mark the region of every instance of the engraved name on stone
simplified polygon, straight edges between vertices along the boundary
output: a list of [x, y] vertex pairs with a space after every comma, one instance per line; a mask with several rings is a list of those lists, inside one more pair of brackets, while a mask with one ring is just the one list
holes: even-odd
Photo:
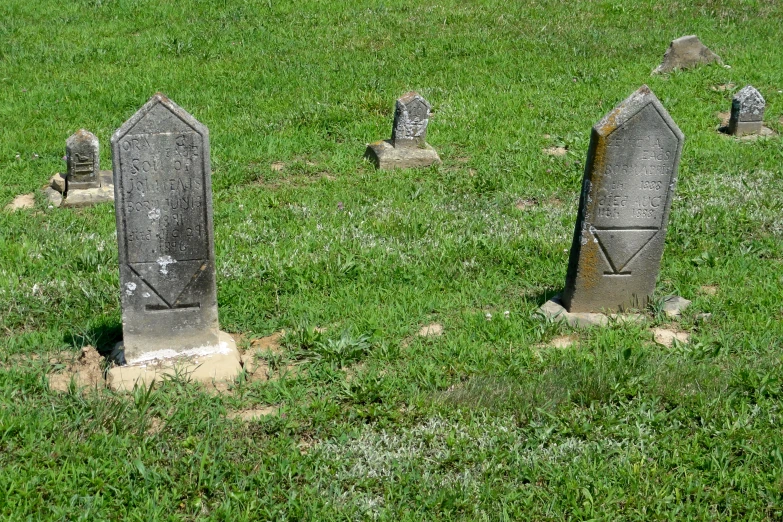
[[218, 331], [213, 236], [208, 129], [181, 108], [158, 93], [112, 136], [114, 166], [115, 196], [123, 311], [123, 339], [127, 361], [147, 351], [170, 349], [178, 352], [197, 347], [216, 344]]
[[563, 303], [570, 312], [593, 312], [645, 307], [654, 290], [662, 255], [670, 207], [676, 181], [676, 174], [684, 136], [647, 85], [643, 86], [593, 127], [577, 221], [571, 250]]

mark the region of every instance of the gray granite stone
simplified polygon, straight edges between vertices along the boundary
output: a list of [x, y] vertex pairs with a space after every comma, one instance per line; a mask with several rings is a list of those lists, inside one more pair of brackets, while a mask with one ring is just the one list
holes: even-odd
[[691, 303], [691, 301], [679, 296], [669, 296], [664, 301], [662, 309], [665, 314], [669, 317], [677, 317], [681, 315], [683, 310], [689, 307]]
[[209, 133], [206, 127], [162, 94], [156, 94], [112, 136], [115, 202], [121, 286], [124, 353], [127, 363], [157, 354], [181, 353], [196, 349], [203, 355], [219, 346], [214, 251]]
[[636, 323], [645, 321], [645, 315], [635, 313], [629, 314], [608, 314], [593, 312], [570, 312], [563, 306], [562, 295], [557, 295], [545, 303], [539, 308], [538, 313], [542, 316], [555, 322], [564, 322], [570, 326], [576, 328], [603, 327], [610, 325], [614, 322], [623, 323]]
[[392, 142], [394, 147], [420, 147], [426, 143], [426, 134], [431, 106], [425, 99], [415, 92], [411, 91], [402, 96], [396, 101], [392, 135]]
[[686, 69], [695, 67], [699, 65], [713, 63], [713, 62], [722, 63], [720, 57], [714, 53], [702, 43], [696, 35], [688, 35], [673, 40], [664, 55], [662, 63], [652, 72], [653, 74], [668, 73], [680, 69]]
[[46, 187], [43, 191], [45, 197], [46, 197], [49, 204], [54, 207], [58, 207], [62, 205], [63, 199], [62, 194], [58, 191], [51, 187]]
[[620, 104], [593, 127], [563, 296], [564, 307], [570, 312], [587, 312], [614, 311], [644, 308], [652, 295], [658, 275], [684, 136], [646, 84]]
[[765, 108], [765, 101], [762, 95], [753, 86], [749, 85], [742, 89], [733, 97], [730, 118], [728, 128], [728, 133], [738, 136], [753, 134], [759, 134], [762, 129], [762, 125]]
[[97, 137], [85, 129], [81, 129], [66, 140], [66, 152], [67, 172], [65, 177], [67, 181], [66, 190], [73, 189], [88, 189], [100, 187], [99, 144]]
[[431, 106], [425, 99], [415, 92], [409, 92], [401, 97], [396, 101], [393, 127], [391, 140], [381, 140], [368, 145], [365, 154], [365, 158], [372, 162], [377, 168], [384, 170], [398, 168], [410, 168], [425, 167], [441, 162], [437, 152], [426, 141], [427, 126], [429, 121]]

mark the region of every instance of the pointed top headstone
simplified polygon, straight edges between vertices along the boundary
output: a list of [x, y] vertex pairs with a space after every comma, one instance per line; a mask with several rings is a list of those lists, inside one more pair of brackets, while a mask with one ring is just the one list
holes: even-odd
[[161, 94], [156, 94], [113, 134], [112, 139], [113, 168], [123, 316], [123, 338], [126, 360], [130, 363], [147, 353], [167, 350], [179, 353], [191, 349], [218, 345], [218, 326], [215, 273], [209, 138], [207, 128], [176, 104]]
[[765, 108], [765, 101], [760, 92], [751, 85], [748, 85], [735, 94], [732, 101], [731, 114], [729, 124], [729, 133], [739, 136], [749, 134], [754, 134], [760, 132], [762, 125]]
[[654, 290], [659, 270], [670, 209], [684, 136], [654, 94], [644, 85], [616, 107], [593, 127], [569, 262], [566, 285], [562, 298], [565, 308], [570, 312], [592, 312], [625, 310], [645, 307]]
[[67, 170], [65, 178], [67, 185], [66, 189], [83, 189], [96, 188], [101, 187], [99, 163], [99, 141], [95, 135], [85, 129], [81, 129], [66, 140], [66, 152]]
[[411, 91], [396, 100], [392, 137], [394, 147], [407, 146], [411, 146], [416, 147], [424, 145], [426, 141], [426, 134], [429, 118], [431, 106], [422, 96], [415, 92]]

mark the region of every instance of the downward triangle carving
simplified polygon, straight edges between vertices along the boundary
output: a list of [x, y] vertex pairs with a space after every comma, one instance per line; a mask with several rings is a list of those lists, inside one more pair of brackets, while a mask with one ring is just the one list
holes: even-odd
[[658, 229], [602, 230], [593, 229], [593, 235], [598, 238], [599, 243], [611, 266], [615, 274], [620, 273], [629, 263], [650, 241], [658, 231]]
[[170, 260], [174, 262], [143, 262], [129, 263], [130, 268], [144, 281], [146, 285], [158, 295], [169, 308], [174, 307], [179, 297], [190, 284], [197, 279], [206, 266], [206, 260]]

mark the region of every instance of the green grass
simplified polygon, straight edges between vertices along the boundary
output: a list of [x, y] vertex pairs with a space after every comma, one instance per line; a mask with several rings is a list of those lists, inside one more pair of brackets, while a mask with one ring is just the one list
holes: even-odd
[[[0, 517], [11, 520], [649, 520], [783, 520], [783, 147], [779, 138], [742, 143], [716, 133], [718, 112], [729, 110], [732, 93], [750, 82], [767, 98], [766, 125], [782, 133], [783, 79], [779, 3], [734, 0], [686, 2], [499, 2], [200, 0], [6, 0], [0, 4], [0, 206], [43, 186], [63, 166], [64, 139], [83, 126], [99, 136], [104, 169], [111, 164], [109, 136], [156, 91], [162, 91], [209, 127], [212, 146], [218, 296], [221, 327], [249, 340], [286, 329], [282, 353], [260, 355], [273, 376], [268, 382], [243, 376], [225, 394], [214, 394], [182, 377], [134, 394], [54, 392], [45, 377], [88, 343], [103, 349], [121, 336], [114, 210], [110, 204], [82, 210], [49, 209], [40, 195], [34, 209], [0, 215]], [[649, 325], [671, 325], [657, 315], [646, 325], [623, 325], [577, 333], [578, 345], [560, 350], [546, 345], [569, 329], [535, 319], [536, 307], [562, 288], [591, 125], [643, 83], [649, 84], [686, 136], [657, 295], [680, 294], [694, 302], [674, 327], [691, 333], [690, 344], [664, 348], [653, 343]], [[428, 140], [440, 152], [444, 165], [420, 171], [377, 172], [361, 160], [365, 143], [390, 136], [393, 99], [413, 88], [434, 105]], [[694, 32], [728, 64], [651, 78], [670, 40]], [[231, 412], [278, 405], [280, 413], [245, 422]], [[436, 321], [445, 327], [441, 337], [417, 337], [418, 328]], [[542, 147], [568, 146], [565, 158], [545, 156]]]

